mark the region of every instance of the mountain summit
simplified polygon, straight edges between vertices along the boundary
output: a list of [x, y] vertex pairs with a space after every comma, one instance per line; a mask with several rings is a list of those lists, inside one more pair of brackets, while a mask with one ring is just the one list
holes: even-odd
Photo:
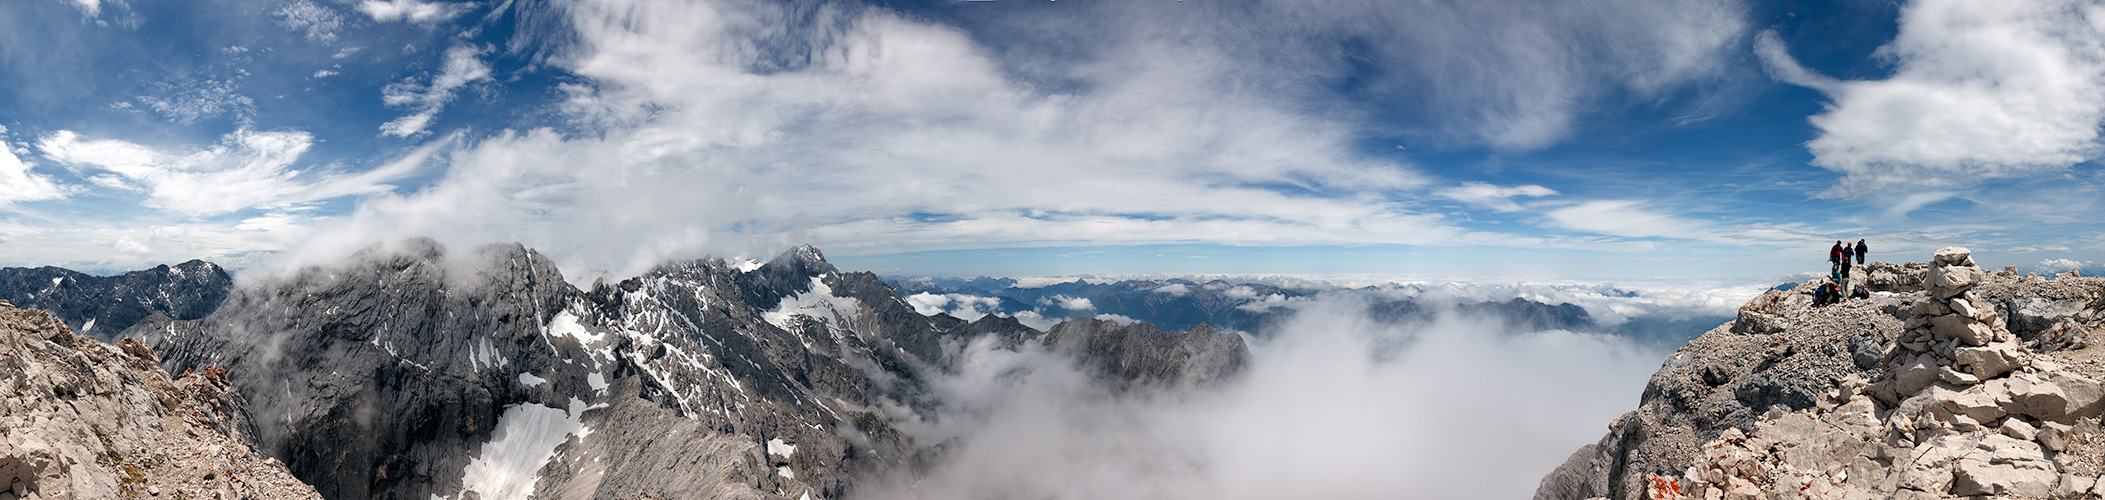
[[1977, 498], [2100, 498], [2099, 476], [2105, 473], [2105, 440], [2098, 434], [2105, 401], [2105, 349], [2092, 346], [2089, 334], [2105, 324], [2105, 279], [2065, 274], [2051, 278], [1978, 268], [1963, 247], [1938, 250], [1927, 263], [1874, 263], [1861, 269], [1874, 297], [1825, 306], [1812, 304], [1817, 281], [1764, 294], [1740, 308], [1738, 319], [1712, 330], [1669, 357], [1644, 390], [1639, 408], [1616, 419], [1600, 442], [1583, 447], [1541, 481], [1536, 499]]

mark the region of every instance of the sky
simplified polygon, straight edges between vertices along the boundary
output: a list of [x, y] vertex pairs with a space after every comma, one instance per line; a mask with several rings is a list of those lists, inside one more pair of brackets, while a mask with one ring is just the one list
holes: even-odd
[[201, 258], [246, 270], [284, 269], [416, 235], [456, 248], [517, 241], [553, 257], [572, 280], [631, 277], [669, 259], [772, 255], [798, 244], [818, 245], [840, 267], [893, 274], [1014, 276], [1121, 273], [1236, 273], [1665, 278], [1781, 275], [1821, 271], [1833, 241], [1867, 239], [1874, 259], [1923, 260], [1939, 246], [1967, 245], [1984, 265], [2046, 271], [2105, 262], [2100, 133], [2105, 121], [2105, 3], [2045, 0], [1748, 2], [1725, 0], [1457, 1], [1135, 0], [865, 2], [585, 0], [339, 0], [233, 1], [15, 0], [0, 8], [0, 266], [54, 265], [105, 273]]

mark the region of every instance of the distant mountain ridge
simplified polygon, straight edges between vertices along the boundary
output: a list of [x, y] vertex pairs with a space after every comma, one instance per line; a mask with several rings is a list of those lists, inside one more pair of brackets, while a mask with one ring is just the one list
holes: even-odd
[[[1376, 288], [1293, 287], [1250, 281], [1170, 279], [1130, 279], [1105, 283], [1079, 279], [1042, 286], [1021, 286], [1016, 278], [961, 278], [892, 276], [885, 280], [904, 297], [924, 310], [1038, 318], [1044, 324], [1066, 317], [1090, 317], [1130, 319], [1170, 330], [1188, 330], [1202, 325], [1264, 337], [1272, 326], [1296, 313], [1288, 304], [1328, 293], [1362, 293], [1368, 316], [1379, 321], [1400, 324], [1430, 320], [1438, 311], [1451, 310], [1462, 314], [1498, 318], [1523, 331], [1560, 330], [1606, 333], [1623, 337], [1645, 344], [1670, 348], [1680, 345], [1730, 316], [1699, 316], [1682, 318], [1642, 317], [1605, 325], [1582, 307], [1569, 303], [1550, 304], [1519, 297], [1496, 300], [1459, 300], [1452, 304], [1432, 304], [1421, 298], [1396, 298]], [[1087, 309], [1069, 309], [1068, 304], [1088, 304]]]
[[213, 313], [234, 285], [229, 274], [217, 264], [200, 260], [192, 260], [173, 266], [164, 265], [114, 276], [95, 276], [56, 267], [22, 268], [0, 268], [0, 300], [7, 300], [19, 307], [49, 311], [60, 317], [67, 327], [109, 343], [122, 331], [156, 313], [178, 319], [197, 319]]

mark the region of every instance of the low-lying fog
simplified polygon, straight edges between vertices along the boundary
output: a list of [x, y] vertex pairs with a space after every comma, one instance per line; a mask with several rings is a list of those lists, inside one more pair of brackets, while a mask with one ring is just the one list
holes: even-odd
[[1190, 499], [1250, 498], [1527, 498], [1544, 476], [1580, 446], [1600, 439], [1612, 419], [1636, 406], [1645, 381], [1673, 347], [1643, 344], [1607, 334], [1516, 329], [1499, 317], [1469, 316], [1446, 306], [1430, 320], [1409, 324], [1380, 323], [1364, 314], [1368, 293], [1327, 293], [1293, 304], [1298, 312], [1250, 336], [1252, 363], [1239, 381], [1218, 388], [1117, 396], [1093, 385], [1071, 365], [1042, 351], [1002, 351], [983, 345], [965, 346], [966, 368], [936, 384], [946, 404], [936, 418], [909, 424], [908, 430], [930, 442], [954, 438], [952, 451], [922, 479], [901, 479], [865, 490], [865, 498]]

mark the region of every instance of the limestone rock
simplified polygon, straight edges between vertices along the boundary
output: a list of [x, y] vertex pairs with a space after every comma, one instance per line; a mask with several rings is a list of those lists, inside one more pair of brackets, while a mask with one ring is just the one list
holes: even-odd
[[2058, 481], [2058, 475], [2052, 471], [2021, 467], [2005, 463], [1996, 463], [1975, 459], [1962, 459], [1954, 468], [1954, 478], [1951, 493], [1959, 496], [1992, 495], [2034, 498], [2046, 496]]
[[2017, 439], [2027, 441], [2035, 440], [2038, 433], [2038, 429], [2018, 419], [2010, 419], [2005, 421], [2003, 425], [1997, 429], [1998, 433]]
[[2031, 377], [2013, 377], [2008, 381], [2007, 390], [1999, 399], [2010, 402], [2003, 406], [2008, 413], [2028, 415], [2043, 420], [2058, 420], [2067, 416], [2070, 408], [2068, 395], [2058, 386], [2046, 381]]
[[1933, 268], [1925, 274], [1925, 287], [1948, 291], [1964, 291], [1979, 282], [1987, 273], [1979, 268], [1962, 266], [1946, 266]]
[[2042, 423], [2037, 436], [2037, 440], [2044, 448], [2058, 452], [2066, 449], [2069, 444], [2073, 430], [2073, 426], [2069, 424], [2064, 424], [2050, 421]]
[[1963, 316], [1974, 318], [1978, 318], [1980, 310], [1975, 308], [1972, 303], [1964, 298], [1955, 298], [1947, 302], [1948, 306], [1953, 313]]
[[127, 338], [117, 347], [68, 330], [57, 317], [45, 312], [0, 305], [0, 379], [12, 385], [13, 397], [0, 398], [0, 431], [7, 439], [7, 454], [0, 457], [0, 485], [11, 485], [0, 497], [55, 499], [143, 498], [148, 497], [321, 499], [314, 489], [296, 479], [284, 466], [249, 447], [253, 429], [242, 394], [231, 385], [222, 370], [202, 370], [171, 380], [141, 343]]
[[1968, 345], [1976, 346], [1985, 345], [1993, 338], [1993, 331], [1989, 326], [1969, 317], [1957, 314], [1948, 314], [1932, 319], [1932, 331], [1938, 340], [1959, 340]]
[[1982, 347], [1961, 347], [1953, 349], [1954, 367], [1981, 379], [1997, 377], [2023, 366], [2026, 359], [2021, 347], [2012, 342], [1996, 342]]
[[1939, 266], [1962, 266], [1971, 265], [1970, 250], [1964, 247], [1951, 246], [1941, 248], [1933, 252], [1932, 263]]

